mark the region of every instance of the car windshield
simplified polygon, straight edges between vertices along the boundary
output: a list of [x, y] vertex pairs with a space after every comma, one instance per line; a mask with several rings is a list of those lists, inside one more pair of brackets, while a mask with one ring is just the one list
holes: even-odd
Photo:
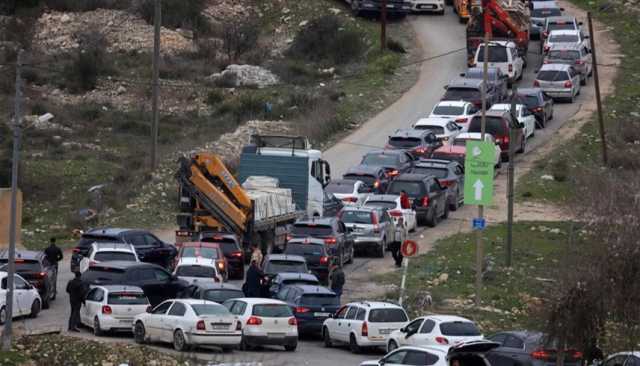
[[479, 89], [469, 88], [463, 88], [451, 87], [446, 90], [443, 99], [448, 100], [481, 100], [481, 93]]
[[264, 272], [268, 274], [274, 274], [286, 272], [301, 273], [306, 273], [307, 271], [306, 265], [304, 262], [283, 260], [269, 260], [265, 267]]
[[292, 234], [296, 236], [320, 237], [329, 236], [333, 234], [333, 228], [329, 225], [304, 224], [295, 224], [292, 230]]
[[548, 33], [554, 30], [575, 30], [575, 27], [573, 23], [553, 23], [548, 25], [547, 29]]
[[216, 275], [214, 267], [195, 265], [179, 265], [176, 270], [176, 275], [184, 277], [204, 277], [211, 278]]
[[538, 73], [536, 79], [544, 81], [562, 81], [569, 80], [569, 76], [567, 72], [566, 71], [550, 70], [543, 70]]
[[543, 8], [539, 9], [534, 9], [531, 16], [537, 18], [545, 18], [554, 16], [558, 16], [562, 15], [560, 9], [558, 8]]
[[182, 251], [181, 257], [201, 257], [209, 259], [218, 259], [218, 251], [216, 248], [198, 247], [185, 247]]
[[301, 303], [305, 305], [321, 306], [336, 305], [340, 305], [337, 296], [332, 294], [306, 294], [302, 296]]
[[421, 182], [411, 181], [402, 181], [396, 180], [391, 183], [387, 193], [392, 194], [400, 194], [404, 190], [409, 196], [414, 197], [423, 195], [423, 191]]
[[394, 201], [368, 201], [364, 204], [365, 208], [366, 206], [371, 207], [379, 207], [387, 209], [394, 209], [397, 207], [397, 203]]
[[419, 129], [421, 130], [426, 129], [431, 130], [434, 134], [439, 135], [444, 134], [444, 127], [440, 126], [419, 124], [415, 126], [415, 129]]
[[557, 50], [553, 50], [548, 53], [548, 58], [552, 60], [573, 61], [579, 59], [580, 55], [579, 51]]
[[432, 112], [433, 115], [438, 115], [451, 116], [462, 115], [464, 112], [464, 107], [460, 106], [445, 106], [437, 105]]
[[92, 283], [117, 283], [121, 281], [124, 274], [124, 270], [115, 268], [96, 266], [89, 267], [83, 274], [82, 277], [83, 282]]
[[289, 306], [282, 304], [256, 304], [253, 308], [252, 315], [266, 317], [285, 318], [292, 317], [293, 315]]
[[325, 187], [325, 192], [331, 193], [334, 194], [350, 194], [354, 192], [354, 184], [350, 183], [331, 183]]
[[377, 179], [376, 178], [376, 177], [372, 175], [362, 174], [363, 175], [357, 174], [348, 174], [343, 176], [343, 178], [348, 179], [359, 180], [363, 182], [370, 187], [372, 187]]
[[409, 320], [404, 310], [396, 308], [392, 309], [374, 309], [370, 311], [368, 321], [374, 323], [392, 323], [405, 322]]
[[[470, 79], [483, 79], [483, 72], [482, 68], [477, 68], [473, 69], [469, 69], [465, 74], [465, 78]], [[489, 80], [493, 80], [497, 79], [497, 72], [490, 70], [488, 70], [488, 75], [487, 75]]]
[[191, 304], [192, 309], [197, 316], [210, 315], [230, 315], [229, 310], [225, 307], [221, 305], [215, 304]]
[[448, 168], [424, 167], [417, 166], [413, 169], [412, 173], [416, 174], [433, 175], [437, 177], [438, 178], [446, 178], [448, 175]]
[[292, 243], [290, 242], [286, 244], [285, 254], [300, 255], [304, 256], [307, 255], [311, 255], [322, 256], [324, 253], [324, 245], [320, 244], [302, 243]]
[[440, 330], [443, 335], [448, 336], [477, 336], [482, 335], [478, 329], [475, 324], [471, 322], [466, 322], [456, 321], [454, 322], [444, 322], [440, 324]]
[[388, 144], [394, 147], [399, 148], [412, 148], [420, 145], [422, 141], [418, 138], [404, 137], [391, 137], [388, 142]]
[[[493, 136], [503, 136], [507, 134], [507, 130], [506, 125], [503, 120], [499, 117], [486, 117], [486, 133], [490, 134]], [[481, 132], [481, 117], [474, 117], [469, 126], [468, 132]]]
[[518, 95], [518, 101], [524, 104], [529, 108], [531, 108], [539, 106], [539, 100], [537, 96], [535, 95]]
[[[32, 260], [16, 259], [14, 263], [15, 263], [15, 272], [41, 272], [41, 267], [40, 263], [36, 260]], [[8, 259], [4, 258], [0, 260], [0, 265], [5, 265], [8, 263]], [[4, 267], [3, 270], [7, 270]]]
[[549, 39], [550, 42], [561, 43], [574, 43], [579, 42], [579, 37], [578, 35], [566, 34], [552, 34]]
[[108, 304], [117, 305], [146, 305], [150, 303], [144, 293], [119, 292], [113, 292], [108, 294]]
[[[507, 47], [501, 46], [489, 46], [489, 51], [488, 62], [494, 62], [499, 63], [508, 62]], [[479, 46], [477, 53], [477, 62], [484, 62], [484, 46]]]
[[348, 210], [343, 212], [341, 216], [341, 220], [345, 223], [368, 224], [372, 224], [372, 213], [369, 211]]
[[108, 252], [102, 251], [94, 254], [94, 260], [97, 261], [136, 261], [136, 257], [133, 253], [125, 252]]
[[365, 165], [384, 166], [395, 166], [397, 163], [397, 155], [373, 153], [375, 154], [369, 154], [365, 155], [361, 163], [361, 164]]
[[227, 300], [231, 299], [244, 297], [244, 293], [240, 290], [232, 289], [212, 289], [204, 291], [203, 295], [203, 299], [216, 302], [221, 303]]
[[215, 243], [219, 245], [221, 249], [224, 254], [240, 251], [240, 249], [237, 243], [232, 239], [227, 239], [209, 238], [205, 238], [200, 241], [205, 242]]

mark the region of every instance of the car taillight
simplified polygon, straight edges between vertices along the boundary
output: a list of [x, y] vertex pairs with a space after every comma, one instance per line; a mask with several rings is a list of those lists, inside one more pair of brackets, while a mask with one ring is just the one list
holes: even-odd
[[47, 275], [47, 273], [45, 272], [39, 272], [38, 275], [39, 278], [45, 278]]
[[402, 217], [402, 212], [398, 210], [391, 210], [393, 211], [389, 211], [390, 216], [395, 217]]
[[545, 53], [549, 51], [550, 50], [550, 46], [549, 45], [545, 45], [544, 47], [544, 51]]
[[362, 324], [362, 326], [361, 333], [362, 337], [368, 337], [368, 325], [366, 321]]
[[306, 307], [298, 306], [299, 307], [295, 307], [294, 310], [295, 313], [306, 313], [311, 311], [312, 310]]
[[544, 59], [543, 62], [545, 64], [549, 64], [549, 60], [548, 59]]
[[224, 271], [225, 267], [224, 261], [218, 261], [217, 263], [218, 269]]
[[231, 257], [235, 257], [239, 258], [242, 257], [242, 252], [240, 251], [235, 251], [231, 253], [230, 254]]
[[288, 323], [291, 326], [295, 326], [297, 325], [297, 321], [295, 317], [291, 317], [293, 318], [289, 318]]
[[240, 321], [237, 321], [236, 327], [236, 331], [240, 331], [242, 330], [242, 326]]
[[481, 100], [477, 100], [472, 102], [476, 107], [480, 107], [482, 106], [482, 102]]
[[354, 203], [357, 202], [357, 197], [346, 197], [342, 198], [342, 201], [346, 202], [350, 202]]
[[548, 360], [552, 359], [553, 355], [556, 352], [553, 352], [549, 350], [541, 349], [537, 349], [531, 353], [531, 357], [535, 359], [542, 360]]
[[435, 339], [438, 344], [446, 345], [450, 344], [449, 343], [448, 339], [444, 337], [439, 336], [435, 338]]
[[373, 212], [370, 213], [371, 223], [375, 225], [376, 224], [378, 224], [378, 219], [377, 215]]
[[337, 243], [337, 239], [334, 237], [328, 237], [330, 238], [325, 238], [324, 240], [325, 244], [332, 245]]
[[564, 87], [567, 88], [571, 88], [573, 86], [571, 81], [567, 81], [564, 83]]
[[286, 238], [287, 241], [289, 241], [293, 239], [293, 236], [291, 235], [287, 235]]
[[399, 175], [399, 174], [398, 170], [394, 170], [396, 169], [392, 170], [387, 173], [389, 177], [394, 177], [398, 175]]
[[533, 112], [542, 112], [543, 110], [543, 108], [541, 107], [535, 107], [537, 108], [533, 108]]
[[582, 60], [577, 60], [576, 59], [575, 64], [580, 65], [584, 64], [585, 62]]
[[378, 189], [380, 186], [380, 181], [378, 180], [377, 179], [374, 183], [373, 187], [376, 189]]
[[566, 351], [566, 355], [567, 353], [571, 359], [575, 360], [579, 360], [583, 358], [583, 353], [579, 351], [571, 349]]
[[468, 119], [469, 118], [458, 118], [454, 121], [457, 123], [467, 123]]
[[254, 316], [251, 316], [247, 321], [246, 325], [261, 325], [262, 323], [262, 319], [258, 317]]
[[205, 330], [206, 328], [205, 329], [205, 324], [204, 320], [199, 320], [196, 325], [196, 329], [199, 330]]
[[448, 187], [453, 186], [454, 182], [453, 180], [440, 180], [440, 184], [445, 187]]
[[80, 251], [80, 249], [78, 248], [74, 248], [73, 251], [73, 253], [79, 253]]
[[112, 314], [112, 308], [109, 306], [107, 305], [103, 305], [101, 310], [102, 314], [108, 314], [106, 315]]
[[328, 259], [330, 259], [326, 256], [322, 256], [321, 258], [320, 256], [320, 264], [324, 265], [328, 264]]
[[380, 233], [380, 228], [378, 224], [375, 224], [373, 227], [373, 232], [376, 233]]
[[508, 72], [513, 72], [513, 64], [508, 64]]
[[534, 80], [533, 85], [535, 87], [539, 87], [540, 85], [538, 80]]
[[429, 198], [430, 197], [426, 196], [422, 198], [421, 203], [422, 207], [428, 207], [429, 203]]

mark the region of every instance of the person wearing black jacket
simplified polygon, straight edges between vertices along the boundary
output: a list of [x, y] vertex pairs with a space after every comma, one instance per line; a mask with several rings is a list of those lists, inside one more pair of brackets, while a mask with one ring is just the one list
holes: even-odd
[[245, 284], [243, 285], [243, 289], [245, 296], [250, 297], [262, 297], [263, 293], [262, 288], [262, 280], [264, 276], [256, 261], [252, 260], [249, 268], [247, 271]]
[[50, 240], [50, 245], [43, 251], [48, 261], [52, 266], [56, 270], [52, 281], [54, 285], [54, 293], [58, 294], [57, 293], [57, 276], [59, 268], [57, 263], [63, 259], [63, 254], [60, 248], [56, 244], [56, 240], [53, 236]]
[[337, 296], [339, 304], [345, 282], [345, 275], [342, 269], [337, 264], [333, 263], [330, 276], [330, 283], [331, 289]]
[[68, 331], [79, 332], [78, 326], [80, 325], [80, 310], [82, 305], [85, 301], [85, 298], [88, 291], [88, 286], [82, 281], [80, 272], [74, 272], [75, 276], [73, 279], [68, 282], [66, 290], [69, 295], [71, 310], [68, 327]]

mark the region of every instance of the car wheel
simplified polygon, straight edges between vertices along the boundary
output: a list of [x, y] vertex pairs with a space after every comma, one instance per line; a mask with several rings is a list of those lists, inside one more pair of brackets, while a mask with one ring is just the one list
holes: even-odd
[[57, 295], [57, 291], [55, 289], [52, 295], [51, 294], [50, 300], [53, 301], [56, 299]]
[[519, 149], [517, 152], [517, 153], [521, 154], [525, 152], [526, 146], [526, 138], [523, 136], [520, 148]]
[[4, 307], [0, 308], [0, 325], [5, 324], [7, 317], [6, 308], [3, 306]]
[[353, 245], [351, 247], [348, 263], [347, 261], [348, 264], [352, 264], [355, 256], [355, 249]]
[[361, 348], [360, 347], [357, 343], [357, 341], [355, 337], [355, 335], [351, 334], [350, 337], [349, 344], [349, 348], [352, 353], [357, 354], [361, 352]]
[[445, 204], [444, 212], [442, 216], [443, 219], [448, 219], [449, 215], [449, 211], [450, 211], [449, 205]]
[[103, 334], [103, 332], [100, 326], [99, 320], [97, 316], [94, 318], [93, 325], [93, 334], [96, 336], [102, 336]]
[[587, 84], [587, 78], [586, 76], [583, 78], [581, 78], [580, 82], [580, 86], [581, 85], [583, 86]]
[[568, 98], [568, 102], [570, 103], [574, 103], [575, 99], [575, 96], [572, 94], [570, 98]]
[[398, 346], [394, 340], [391, 340], [388, 344], [387, 349], [387, 353], [389, 353], [393, 351], [398, 348]]
[[229, 353], [233, 351], [233, 347], [229, 346], [222, 346], [221, 348], [223, 353]]
[[459, 205], [459, 193], [456, 189], [456, 192], [454, 196], [453, 197], [452, 201], [449, 205], [451, 211], [455, 211], [458, 209]]
[[547, 118], [546, 113], [543, 113], [542, 121], [538, 121], [536, 120], [537, 123], [541, 129], [544, 129], [547, 123]]
[[246, 341], [244, 335], [241, 339], [240, 347], [239, 345], [240, 350], [244, 351], [248, 351], [252, 349], [252, 346]]
[[136, 343], [141, 344], [145, 343], [146, 334], [146, 330], [143, 323], [139, 321], [135, 324], [134, 331], [134, 339]]
[[426, 221], [426, 225], [430, 227], [435, 227], [437, 224], [437, 216], [436, 212], [435, 207], [432, 207], [432, 208], [427, 215], [428, 215]]
[[385, 253], [385, 247], [386, 239], [384, 236], [380, 244], [376, 249], [376, 251], [375, 253], [377, 258], [383, 258]]
[[501, 170], [502, 164], [502, 159], [500, 159], [502, 158], [498, 159], [498, 163], [496, 165], [496, 175], [497, 173], [497, 172], [500, 168]]
[[438, 15], [445, 15], [445, 13], [446, 9], [444, 7], [443, 10], [439, 12], [438, 11]]
[[187, 349], [188, 347], [183, 331], [179, 329], [174, 332], [173, 337], [173, 345], [175, 350], [179, 351], [183, 351]]
[[48, 309], [50, 306], [50, 300], [45, 297], [47, 296], [43, 297], [42, 298], [42, 308], [44, 309]]
[[297, 346], [297, 342], [291, 345], [285, 345], [284, 347], [285, 351], [290, 352], [292, 352], [296, 350]]
[[332, 339], [331, 341], [329, 330], [325, 327], [323, 330], [323, 339], [324, 347], [329, 348], [330, 348], [333, 346]]
[[41, 309], [41, 305], [40, 300], [36, 299], [32, 304], [31, 308], [31, 312], [29, 316], [32, 318], [36, 318], [38, 315]]

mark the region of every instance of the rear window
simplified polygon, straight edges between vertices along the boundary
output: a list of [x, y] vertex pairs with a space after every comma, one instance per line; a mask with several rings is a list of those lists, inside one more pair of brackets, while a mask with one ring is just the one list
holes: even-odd
[[480, 90], [471, 88], [461, 88], [451, 87], [446, 90], [443, 99], [448, 100], [481, 100], [481, 94]]
[[[508, 62], [507, 48], [500, 46], [489, 46], [488, 54], [488, 62], [504, 63]], [[479, 46], [477, 53], [477, 62], [484, 62], [484, 46]]]
[[477, 336], [482, 335], [474, 323], [470, 322], [462, 322], [458, 321], [456, 322], [445, 322], [440, 324], [440, 330], [443, 335], [448, 336]]
[[290, 308], [286, 305], [282, 304], [258, 304], [253, 307], [252, 315], [266, 317], [286, 318], [294, 316], [293, 315]]
[[395, 308], [397, 309], [375, 309], [370, 311], [369, 314], [368, 321], [374, 323], [388, 323], [405, 322], [409, 320], [404, 310]]
[[438, 178], [446, 178], [448, 175], [448, 169], [446, 168], [424, 167], [415, 167], [413, 171], [413, 173], [417, 174], [432, 175], [436, 176]]
[[541, 70], [536, 77], [536, 79], [544, 81], [560, 81], [569, 80], [568, 72], [564, 71], [546, 70]]
[[[498, 117], [486, 117], [486, 132], [494, 136], [494, 137], [506, 135], [508, 133], [506, 125], [502, 118]], [[478, 116], [473, 118], [468, 129], [468, 132], [481, 132], [481, 118]]]
[[[15, 268], [16, 272], [40, 272], [42, 269], [41, 264], [36, 260], [31, 260], [15, 259]], [[5, 265], [8, 263], [8, 259], [4, 258], [5, 259], [0, 259], [0, 264]], [[2, 269], [5, 270], [7, 269]]]
[[560, 9], [556, 8], [544, 8], [540, 9], [534, 9], [531, 16], [537, 18], [544, 18], [554, 16], [558, 16], [562, 15]]
[[107, 236], [89, 235], [83, 235], [80, 239], [78, 243], [79, 248], [80, 247], [85, 247], [89, 246], [95, 242], [101, 243], [102, 242], [122, 242], [116, 237]]
[[547, 28], [547, 29], [549, 32], [555, 30], [575, 30], [575, 27], [573, 23], [563, 23], [561, 24], [549, 24]]
[[340, 305], [337, 296], [330, 294], [312, 294], [308, 295], [303, 295], [301, 301], [302, 304], [307, 305], [323, 306], [330, 305]]
[[444, 127], [432, 125], [425, 125], [421, 124], [415, 126], [415, 129], [426, 130], [430, 130], [435, 134], [444, 134]]
[[208, 290], [203, 293], [203, 298], [207, 300], [216, 302], [221, 303], [227, 300], [231, 299], [244, 297], [244, 293], [240, 290], [230, 289], [214, 289], [212, 290]]
[[108, 298], [108, 304], [117, 305], [144, 305], [149, 304], [147, 297], [142, 293], [129, 293], [124, 292], [120, 293], [109, 293]]
[[176, 275], [186, 277], [208, 277], [210, 278], [216, 275], [215, 269], [213, 267], [196, 265], [179, 265], [176, 270]]
[[518, 101], [519, 101], [524, 104], [529, 108], [531, 108], [536, 107], [540, 105], [538, 97], [535, 95], [518, 95]]
[[404, 190], [409, 196], [414, 197], [421, 196], [425, 193], [423, 190], [423, 185], [421, 182], [407, 181], [402, 181], [396, 180], [391, 183], [387, 193], [392, 194], [400, 194]]
[[341, 220], [345, 223], [370, 224], [372, 223], [372, 213], [368, 211], [347, 210], [342, 212], [341, 216]]
[[283, 280], [281, 283], [286, 286], [287, 285], [317, 285], [320, 283], [317, 281], [306, 279], [302, 279], [298, 278], [296, 279], [291, 279]]
[[397, 208], [397, 203], [394, 201], [367, 201], [364, 206], [375, 207], [379, 207], [387, 209], [393, 209]]
[[213, 304], [192, 304], [191, 306], [196, 315], [200, 316], [205, 315], [230, 315], [229, 310], [225, 307], [221, 305]]
[[397, 156], [388, 154], [368, 154], [364, 156], [364, 157], [361, 163], [364, 165], [385, 166], [395, 166], [397, 163]]
[[219, 245], [223, 253], [226, 254], [237, 251], [240, 251], [240, 248], [236, 242], [232, 239], [225, 239], [209, 238], [205, 238], [200, 241], [204, 242], [215, 243]]
[[285, 251], [285, 254], [300, 255], [304, 256], [305, 255], [316, 255], [320, 256], [324, 255], [324, 245], [304, 243], [287, 243]]
[[336, 193], [341, 194], [349, 194], [353, 193], [354, 189], [353, 184], [349, 184], [341, 183], [340, 184], [334, 183], [330, 183], [325, 189], [326, 192], [334, 194]]
[[284, 272], [303, 273], [307, 272], [306, 264], [304, 262], [281, 260], [269, 260], [265, 267], [264, 271], [269, 274], [275, 274]]
[[218, 254], [218, 250], [216, 248], [198, 247], [199, 248], [193, 247], [184, 247], [182, 251], [181, 257], [201, 257], [209, 259], [217, 259], [219, 258]]
[[579, 51], [557, 50], [553, 50], [548, 53], [548, 58], [554, 60], [560, 60], [571, 61], [576, 60], [580, 58], [580, 54]]
[[134, 254], [126, 252], [99, 252], [94, 255], [94, 259], [97, 261], [131, 261], [135, 262], [136, 258]]
[[93, 265], [95, 266], [90, 267], [83, 273], [82, 278], [83, 281], [91, 283], [111, 283], [118, 282], [123, 279], [124, 275], [124, 270], [120, 269], [105, 267], [97, 266]]
[[575, 43], [579, 41], [579, 39], [578, 35], [564, 34], [552, 34], [549, 38], [550, 43], [551, 42], [560, 43]]
[[[375, 176], [369, 175], [348, 174], [343, 176], [344, 180], [345, 179], [359, 180], [363, 182], [367, 185], [371, 187], [372, 187], [377, 179]], [[351, 190], [350, 192], [347, 193], [351, 193]], [[334, 192], [337, 193], [339, 192]]]
[[388, 144], [394, 147], [399, 148], [412, 148], [420, 145], [422, 141], [418, 138], [402, 137], [391, 137], [388, 142]]
[[464, 112], [464, 107], [454, 106], [442, 106], [438, 105], [440, 106], [436, 106], [432, 112], [432, 114], [437, 115], [462, 115]]
[[292, 234], [299, 236], [320, 237], [329, 236], [333, 234], [333, 230], [331, 226], [327, 225], [303, 224], [295, 224], [292, 230]]

